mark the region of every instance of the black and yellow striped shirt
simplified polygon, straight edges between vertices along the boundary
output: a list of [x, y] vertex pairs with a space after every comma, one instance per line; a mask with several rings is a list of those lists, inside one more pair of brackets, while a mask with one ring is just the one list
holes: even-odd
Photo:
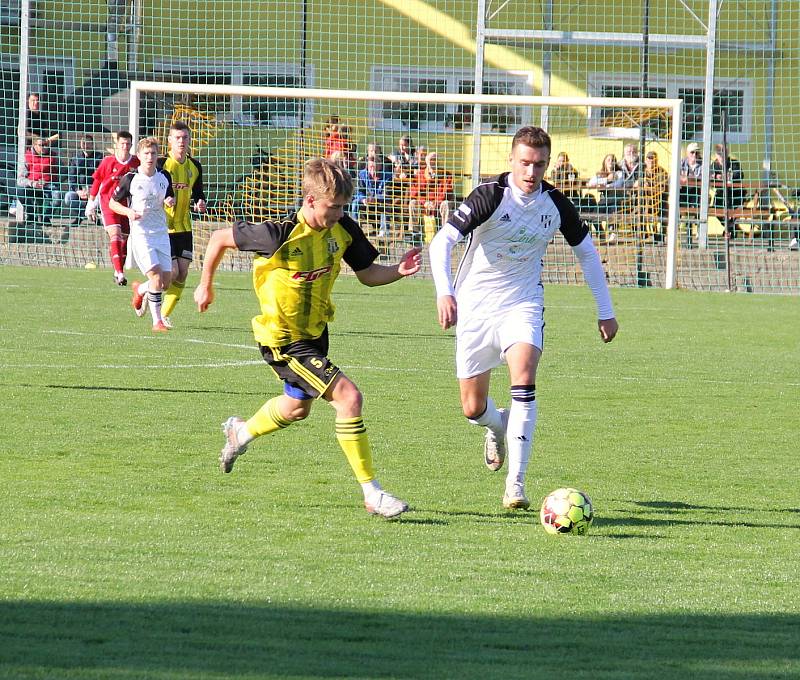
[[200, 162], [188, 155], [182, 164], [169, 154], [167, 157], [159, 159], [159, 167], [168, 171], [173, 180], [173, 189], [175, 193], [176, 203], [173, 207], [164, 207], [167, 214], [168, 231], [172, 233], [192, 231], [192, 223], [190, 209], [191, 200], [205, 200], [202, 169]]
[[327, 323], [333, 320], [335, 308], [331, 298], [332, 287], [340, 271], [342, 258], [355, 272], [369, 267], [379, 254], [366, 238], [358, 224], [346, 215], [330, 229], [316, 230], [307, 225], [300, 210], [281, 221], [256, 223], [239, 221], [233, 224], [233, 237], [238, 250], [255, 252], [253, 275], [254, 289], [260, 304], [261, 314], [253, 318], [252, 325], [256, 341], [263, 346], [279, 347], [298, 340], [321, 337]]

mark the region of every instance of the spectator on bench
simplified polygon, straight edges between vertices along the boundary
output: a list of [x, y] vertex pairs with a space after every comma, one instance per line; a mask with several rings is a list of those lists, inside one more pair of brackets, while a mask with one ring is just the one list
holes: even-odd
[[690, 207], [694, 208], [698, 207], [700, 203], [701, 191], [699, 184], [702, 178], [702, 158], [699, 144], [693, 142], [688, 145], [686, 151], [686, 156], [681, 160], [680, 171], [680, 182], [679, 205], [683, 207]]
[[24, 162], [20, 165], [17, 181], [17, 197], [23, 207], [27, 241], [45, 242], [49, 240], [44, 233], [44, 226], [49, 226], [60, 202], [61, 194], [58, 183], [60, 175], [57, 158], [51, 155], [44, 139], [37, 135], [32, 138], [32, 146], [26, 151]]
[[440, 220], [439, 227], [443, 226], [447, 221], [451, 210], [451, 202], [453, 198], [453, 175], [438, 168], [438, 155], [435, 151], [426, 155], [424, 168], [419, 169], [409, 189], [409, 226], [412, 234], [419, 232], [419, 222], [422, 217], [427, 227], [438, 214]]
[[79, 144], [79, 150], [70, 161], [68, 168], [68, 175], [67, 190], [64, 201], [71, 226], [77, 226], [85, 216], [85, 209], [90, 194], [89, 190], [93, 182], [93, 174], [103, 159], [103, 154], [95, 150], [93, 137], [87, 133], [80, 137]]

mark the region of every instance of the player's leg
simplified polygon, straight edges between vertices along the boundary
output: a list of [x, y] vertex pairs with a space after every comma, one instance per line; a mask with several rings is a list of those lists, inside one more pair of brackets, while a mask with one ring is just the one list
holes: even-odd
[[125, 239], [122, 232], [122, 226], [117, 220], [106, 220], [103, 215], [105, 230], [109, 239], [109, 255], [112, 267], [114, 271], [114, 279], [117, 285], [128, 285], [124, 274], [125, 254]]
[[336, 412], [336, 435], [338, 442], [348, 461], [363, 491], [365, 507], [370, 514], [375, 514], [388, 518], [396, 517], [408, 509], [408, 504], [384, 491], [376, 478], [370, 444], [362, 416], [363, 397], [356, 385], [342, 373], [339, 373], [331, 385], [322, 396], [329, 402]]
[[[307, 418], [314, 399], [300, 390], [291, 390], [288, 385], [285, 393], [269, 400], [254, 414], [247, 421], [235, 415], [222, 424], [226, 442], [219, 457], [221, 470], [226, 473], [231, 472], [236, 459], [246, 451], [250, 442], [259, 437], [284, 429], [294, 422]], [[289, 390], [294, 396], [286, 393]]]
[[457, 326], [456, 366], [459, 383], [462, 411], [471, 424], [485, 427], [484, 462], [493, 471], [500, 469], [505, 458], [505, 433], [507, 418], [506, 410], [497, 407], [489, 395], [491, 370], [500, 364], [502, 360], [500, 346], [496, 332], [497, 318], [493, 317], [488, 319], [461, 317]]
[[169, 234], [172, 263], [172, 281], [165, 293], [162, 313], [164, 317], [169, 317], [172, 313], [184, 290], [186, 281], [193, 256], [193, 243], [191, 231]]
[[509, 411], [507, 430], [507, 446], [508, 462], [504, 506], [508, 508], [528, 508], [529, 504], [525, 491], [525, 477], [532, 450], [534, 432], [537, 418], [537, 403], [535, 399], [535, 389], [536, 373], [541, 353], [539, 347], [523, 342], [512, 345], [505, 353], [511, 380], [511, 405]]

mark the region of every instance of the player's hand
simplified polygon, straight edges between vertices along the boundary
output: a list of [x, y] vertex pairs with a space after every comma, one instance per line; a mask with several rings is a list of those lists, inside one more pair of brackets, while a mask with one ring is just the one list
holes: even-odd
[[414, 247], [405, 253], [398, 265], [397, 272], [403, 276], [409, 276], [418, 272], [421, 266], [422, 259], [420, 247]]
[[171, 208], [175, 206], [176, 202], [176, 200], [174, 196], [170, 196], [170, 197], [165, 198], [164, 203], [167, 207]]
[[91, 200], [90, 199], [87, 203], [85, 210], [85, 214], [86, 218], [93, 222], [96, 220], [96, 202]]
[[455, 325], [457, 321], [457, 304], [454, 296], [450, 295], [437, 297], [437, 302], [438, 320], [443, 331]]
[[197, 305], [199, 313], [205, 312], [214, 300], [214, 292], [212, 287], [201, 284], [197, 286], [194, 292], [194, 299]]
[[207, 207], [206, 201], [202, 199], [199, 199], [199, 200], [195, 202], [195, 208], [196, 212], [200, 213], [204, 213], [206, 211]]
[[617, 334], [619, 326], [617, 321], [614, 317], [610, 319], [602, 320], [598, 320], [598, 326], [601, 337], [604, 343], [611, 342]]

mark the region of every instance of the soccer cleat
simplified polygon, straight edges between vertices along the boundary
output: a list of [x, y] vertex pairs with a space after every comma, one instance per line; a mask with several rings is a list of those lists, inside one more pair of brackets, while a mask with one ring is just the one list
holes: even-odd
[[147, 307], [147, 295], [139, 293], [139, 288], [140, 282], [136, 281], [132, 281], [132, 294], [131, 305], [139, 318], [145, 314]]
[[173, 329], [173, 324], [172, 324], [170, 319], [167, 315], [162, 318], [163, 325], [168, 329]]
[[127, 280], [123, 272], [115, 272], [114, 277], [115, 283], [119, 286], [127, 286]]
[[153, 324], [152, 328], [153, 332], [168, 332], [170, 329], [164, 323], [162, 319]]
[[373, 503], [365, 499], [365, 507], [368, 513], [381, 516], [387, 519], [392, 519], [407, 511], [408, 507], [407, 503], [381, 490], [377, 493], [377, 497]]
[[508, 491], [504, 494], [502, 503], [504, 508], [513, 510], [520, 509], [527, 510], [530, 506], [530, 502], [525, 494], [523, 486], [519, 484], [515, 484], [510, 494]]
[[223, 432], [226, 438], [226, 442], [219, 456], [220, 470], [224, 473], [231, 473], [235, 460], [246, 452], [247, 448], [247, 444], [239, 444], [237, 433], [238, 427], [246, 421], [238, 416], [232, 416], [222, 424]]
[[506, 451], [505, 432], [507, 427], [509, 414], [508, 410], [504, 408], [499, 408], [498, 411], [501, 416], [503, 431], [503, 437], [498, 438], [493, 430], [487, 428], [485, 437], [484, 452], [484, 460], [486, 467], [493, 471], [497, 471], [503, 466], [506, 455]]

